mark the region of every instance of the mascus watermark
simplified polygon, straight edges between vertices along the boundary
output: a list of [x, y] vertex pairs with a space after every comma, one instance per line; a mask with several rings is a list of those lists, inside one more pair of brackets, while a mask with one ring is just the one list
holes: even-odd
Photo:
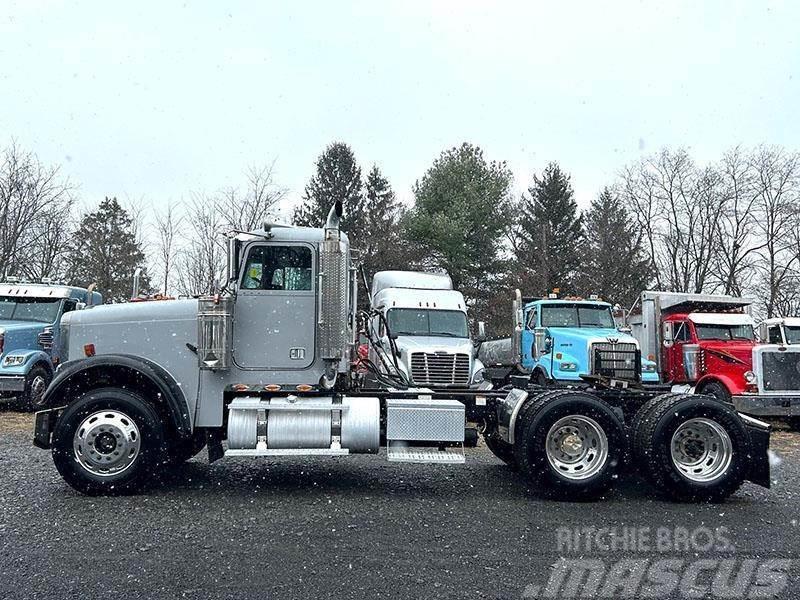
[[[691, 598], [780, 598], [787, 588], [795, 561], [790, 559], [735, 556], [735, 549], [727, 528], [635, 527], [607, 528], [583, 527], [579, 528], [559, 528], [556, 532], [556, 543], [559, 553], [575, 556], [563, 556], [552, 564], [547, 582], [543, 585], [529, 584], [522, 593], [524, 598], [660, 598], [674, 597]], [[619, 558], [620, 554], [645, 554], [649, 555]]]

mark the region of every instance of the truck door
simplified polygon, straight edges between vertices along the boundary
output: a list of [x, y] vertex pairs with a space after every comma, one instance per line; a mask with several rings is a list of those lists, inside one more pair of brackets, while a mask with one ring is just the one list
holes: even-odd
[[308, 368], [313, 362], [315, 351], [316, 316], [315, 287], [316, 258], [311, 245], [302, 243], [279, 242], [253, 244], [248, 247], [244, 269], [241, 274], [234, 312], [233, 341], [233, 362], [242, 369], [265, 370], [287, 370]]
[[686, 382], [686, 376], [683, 361], [683, 352], [685, 344], [691, 342], [691, 335], [688, 322], [684, 321], [676, 321], [672, 323], [673, 329], [673, 339], [672, 344], [664, 349], [667, 364], [666, 372], [668, 381], [681, 382]]
[[532, 307], [525, 315], [525, 325], [522, 332], [521, 339], [521, 343], [522, 363], [525, 368], [532, 368], [536, 362], [537, 354], [535, 348], [535, 330], [538, 324], [537, 319], [538, 312], [536, 307]]

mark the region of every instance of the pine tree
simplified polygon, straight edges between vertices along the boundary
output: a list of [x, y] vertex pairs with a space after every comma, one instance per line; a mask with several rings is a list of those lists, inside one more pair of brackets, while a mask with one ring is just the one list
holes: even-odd
[[456, 288], [461, 290], [471, 304], [486, 302], [492, 290], [495, 278], [502, 269], [501, 239], [509, 218], [509, 190], [513, 176], [504, 162], [487, 162], [480, 147], [466, 143], [443, 152], [413, 188], [417, 204], [404, 221], [405, 234], [410, 241], [422, 250], [427, 258], [425, 266], [443, 269], [450, 275]]
[[[103, 294], [105, 302], [117, 302], [129, 300], [131, 295], [133, 275], [137, 267], [145, 267], [145, 255], [135, 236], [133, 222], [126, 210], [121, 207], [116, 198], [105, 198], [100, 204], [98, 209], [83, 216], [78, 229], [73, 235], [69, 258], [71, 279], [76, 284], [85, 287], [92, 283], [96, 284], [96, 290]], [[145, 272], [140, 281], [142, 290], [149, 288], [149, 282]]]
[[545, 293], [555, 288], [571, 292], [575, 291], [577, 274], [580, 270], [580, 246], [583, 235], [582, 221], [578, 211], [569, 175], [563, 172], [557, 163], [552, 162], [547, 166], [541, 176], [534, 175], [533, 184], [519, 202], [518, 238], [516, 245], [516, 256], [523, 286], [530, 293]]
[[344, 214], [342, 221], [342, 229], [350, 234], [351, 240], [364, 226], [364, 197], [361, 170], [349, 145], [339, 142], [334, 142], [328, 146], [316, 161], [316, 172], [305, 188], [303, 203], [294, 211], [293, 220], [295, 225], [315, 227], [322, 227], [332, 206], [337, 201], [343, 202]]
[[390, 184], [377, 166], [373, 166], [366, 178], [365, 189], [366, 200], [365, 209], [365, 227], [358, 250], [362, 251], [362, 262], [367, 275], [370, 279], [377, 271], [400, 268], [408, 264], [408, 258], [401, 250], [402, 244], [399, 227], [399, 220], [402, 211]]
[[584, 294], [596, 293], [606, 300], [619, 303], [624, 307], [630, 306], [635, 300], [639, 292], [647, 288], [652, 279], [652, 273], [643, 251], [641, 238], [634, 223], [621, 201], [609, 188], [605, 188], [593, 202], [584, 217], [586, 231], [584, 267], [581, 277], [581, 287]]

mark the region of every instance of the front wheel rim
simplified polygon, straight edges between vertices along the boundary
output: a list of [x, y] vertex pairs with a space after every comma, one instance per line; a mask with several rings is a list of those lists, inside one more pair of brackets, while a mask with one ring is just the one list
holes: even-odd
[[733, 446], [729, 433], [718, 423], [708, 418], [692, 418], [681, 424], [676, 430], [672, 437], [670, 446], [672, 462], [682, 475], [691, 481], [701, 483], [707, 483], [722, 477], [728, 470], [733, 458]]
[[609, 452], [609, 444], [607, 435], [597, 421], [585, 415], [570, 415], [560, 419], [553, 424], [548, 432], [546, 439], [546, 455], [549, 463], [559, 474], [568, 479], [578, 481], [590, 478], [602, 470], [608, 460]]
[[127, 415], [117, 410], [106, 410], [93, 413], [85, 418], [78, 427], [73, 438], [73, 448], [75, 459], [84, 469], [97, 476], [106, 477], [117, 475], [130, 468], [139, 455], [141, 448], [141, 437], [137, 424]]
[[41, 375], [37, 375], [32, 379], [30, 386], [30, 400], [31, 404], [37, 405], [41, 404], [47, 385], [45, 378]]

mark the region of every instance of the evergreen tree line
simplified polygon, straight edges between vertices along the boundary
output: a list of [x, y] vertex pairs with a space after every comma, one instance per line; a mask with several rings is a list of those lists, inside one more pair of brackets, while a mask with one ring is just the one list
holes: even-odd
[[[402, 204], [377, 164], [364, 173], [349, 145], [336, 141], [323, 150], [291, 219], [296, 225], [321, 226], [334, 202], [341, 199], [345, 208], [343, 226], [369, 280], [380, 269], [415, 269], [447, 272], [465, 295], [474, 317], [486, 320], [492, 333], [507, 333], [511, 321], [510, 304], [515, 287], [532, 297], [558, 289], [561, 294], [596, 295], [627, 309], [646, 288], [754, 296], [764, 316], [798, 314], [800, 306], [800, 156], [777, 147], [734, 148], [713, 164], [697, 165], [687, 151], [666, 149], [624, 167], [583, 212], [578, 208], [569, 173], [554, 161], [532, 176], [526, 192], [516, 194], [512, 174], [505, 162], [488, 160], [480, 147], [467, 143], [443, 151], [413, 185], [413, 205]], [[3, 152], [0, 168], [0, 216], [7, 225], [0, 234], [0, 275], [55, 276], [84, 286], [94, 282], [110, 302], [128, 300], [135, 268], [144, 268], [143, 288], [170, 294], [201, 294], [220, 286], [224, 272], [225, 232], [250, 230], [278, 216], [286, 191], [272, 180], [272, 165], [247, 171], [241, 185], [209, 194], [195, 194], [182, 206], [168, 203], [148, 213], [139, 205], [108, 198], [76, 220], [74, 187], [59, 172], [13, 144]]]

